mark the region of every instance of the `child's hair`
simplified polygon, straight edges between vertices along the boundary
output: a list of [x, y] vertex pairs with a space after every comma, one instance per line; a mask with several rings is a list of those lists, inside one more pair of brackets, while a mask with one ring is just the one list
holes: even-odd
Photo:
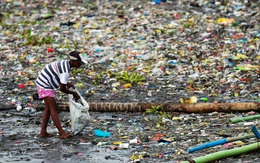
[[80, 61], [81, 61], [80, 55], [79, 57], [80, 52], [76, 51], [73, 51], [68, 54], [73, 57], [70, 57], [70, 59], [75, 60], [76, 59]]

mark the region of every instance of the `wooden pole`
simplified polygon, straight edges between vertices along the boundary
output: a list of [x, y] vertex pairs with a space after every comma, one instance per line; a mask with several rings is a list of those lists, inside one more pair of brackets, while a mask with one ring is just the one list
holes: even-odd
[[[103, 112], [145, 112], [145, 110], [153, 107], [154, 106], [161, 106], [160, 109], [162, 111], [169, 112], [173, 112], [196, 113], [201, 113], [220, 112], [224, 112], [228, 113], [235, 112], [245, 112], [252, 111], [259, 112], [260, 110], [260, 103], [256, 102], [242, 103], [197, 103], [193, 104], [173, 103], [165, 103], [161, 102], [155, 103], [124, 103], [102, 102], [89, 102], [90, 110], [88, 111]], [[69, 111], [69, 103], [67, 102], [62, 102], [58, 101], [58, 110], [63, 111]], [[16, 105], [1, 104], [0, 102], [0, 110], [16, 109]], [[36, 106], [35, 107], [36, 110], [44, 110], [44, 105], [45, 104], [41, 103]]]
[[161, 111], [170, 112], [179, 112], [194, 113], [198, 113], [215, 112], [213, 111], [221, 112], [225, 112], [246, 111], [260, 111], [260, 103], [220, 103], [216, 104], [210, 103], [201, 103], [191, 104], [171, 103], [90, 103], [90, 111], [118, 111], [139, 112], [144, 112], [146, 109], [151, 108], [154, 106], [161, 106]]

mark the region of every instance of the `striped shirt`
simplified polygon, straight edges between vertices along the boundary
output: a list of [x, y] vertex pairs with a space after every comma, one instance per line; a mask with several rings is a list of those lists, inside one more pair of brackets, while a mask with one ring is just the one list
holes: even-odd
[[56, 61], [49, 64], [44, 67], [39, 74], [39, 75], [36, 80], [35, 83], [39, 86], [46, 89], [58, 89], [61, 83], [63, 84], [67, 84], [70, 76], [70, 69], [69, 60], [62, 60], [60, 61]]

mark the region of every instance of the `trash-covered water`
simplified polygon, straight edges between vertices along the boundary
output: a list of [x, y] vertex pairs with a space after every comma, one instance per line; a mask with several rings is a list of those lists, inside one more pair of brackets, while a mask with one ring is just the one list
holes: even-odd
[[[2, 0], [0, 4], [0, 59], [0, 106], [1, 111], [0, 128], [0, 162], [125, 162], [180, 162], [219, 151], [238, 147], [260, 141], [252, 138], [217, 146], [189, 154], [187, 149], [198, 144], [223, 138], [235, 137], [242, 134], [250, 134], [252, 125], [260, 128], [258, 118], [249, 122], [231, 123], [230, 118], [255, 115], [259, 112], [229, 113], [168, 113], [158, 112], [153, 114], [135, 113], [111, 113], [89, 112], [93, 119], [87, 128], [80, 134], [68, 140], [60, 140], [58, 136], [46, 139], [37, 138], [40, 128], [42, 111], [37, 111], [37, 105], [43, 101], [33, 101], [32, 96], [35, 91], [34, 81], [38, 73], [45, 64], [58, 59], [66, 59], [68, 52], [75, 49], [85, 53], [97, 63], [73, 71], [71, 80], [77, 87], [88, 102], [168, 102], [179, 103], [184, 101], [189, 102], [191, 97], [196, 97], [196, 103], [205, 103], [260, 102], [260, 85], [259, 70], [260, 50], [259, 1], [228, 1], [208, 0], [180, 1], [174, 0], [157, 4], [153, 1], [83, 1], [79, 0], [67, 1], [56, 1]], [[259, 151], [223, 159], [217, 162], [260, 162]], [[61, 112], [60, 116], [65, 129], [70, 130], [69, 112]], [[94, 137], [93, 130], [98, 129], [110, 132], [111, 136], [107, 138]], [[68, 101], [68, 96], [57, 91], [56, 97], [58, 102]], [[49, 132], [58, 133], [50, 120]], [[129, 144], [130, 140], [135, 141], [139, 143]]]

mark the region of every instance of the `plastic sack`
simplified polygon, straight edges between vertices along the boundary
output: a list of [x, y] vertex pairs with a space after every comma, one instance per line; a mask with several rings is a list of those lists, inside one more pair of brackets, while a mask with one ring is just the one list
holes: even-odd
[[87, 125], [88, 125], [89, 121], [91, 118], [89, 114], [89, 106], [87, 102], [85, 100], [80, 94], [76, 88], [75, 90], [78, 94], [82, 103], [77, 102], [73, 99], [73, 95], [69, 94], [69, 103], [71, 119], [71, 126], [72, 134], [75, 135], [79, 134], [82, 130], [84, 130]]

